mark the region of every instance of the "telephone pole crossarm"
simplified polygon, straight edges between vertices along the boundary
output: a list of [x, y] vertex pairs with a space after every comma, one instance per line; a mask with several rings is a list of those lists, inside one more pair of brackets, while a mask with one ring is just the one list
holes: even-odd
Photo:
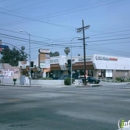
[[77, 30], [77, 34], [78, 33], [84, 30], [89, 28], [91, 26], [89, 25], [79, 28], [75, 29]]
[[[83, 38], [79, 38], [78, 40], [83, 40]], [[88, 39], [90, 37], [85, 37], [85, 39]]]

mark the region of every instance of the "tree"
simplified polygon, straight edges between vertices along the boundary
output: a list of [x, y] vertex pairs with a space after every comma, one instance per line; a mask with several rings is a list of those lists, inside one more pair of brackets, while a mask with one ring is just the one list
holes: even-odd
[[27, 53], [24, 52], [25, 48], [26, 47], [22, 46], [20, 52], [21, 52], [20, 57], [21, 62], [22, 61], [26, 61], [27, 59]]
[[58, 51], [54, 52], [55, 53], [51, 52], [50, 53], [50, 57], [57, 56], [59, 56], [60, 55]]
[[25, 48], [23, 47], [21, 47], [21, 50], [18, 50], [14, 47], [13, 49], [7, 48], [9, 49], [3, 49], [1, 53], [2, 57], [1, 59], [1, 63], [8, 63], [13, 66], [18, 66], [18, 61], [25, 61], [27, 58], [27, 54], [24, 52]]
[[64, 51], [66, 55], [67, 57], [70, 51], [70, 48], [69, 47], [65, 47]]

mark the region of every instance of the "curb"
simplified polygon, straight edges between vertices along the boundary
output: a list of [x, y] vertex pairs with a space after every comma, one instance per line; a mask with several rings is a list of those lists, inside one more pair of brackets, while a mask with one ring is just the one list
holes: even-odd
[[6, 86], [19, 87], [42, 87], [41, 85], [37, 86], [39, 85], [30, 85], [32, 86], [24, 85], [19, 85], [7, 84], [0, 84], [0, 86]]
[[103, 85], [93, 85], [90, 87], [98, 87]]
[[87, 84], [86, 86], [82, 85], [83, 86], [74, 86], [77, 87], [95, 87], [104, 86], [100, 84]]

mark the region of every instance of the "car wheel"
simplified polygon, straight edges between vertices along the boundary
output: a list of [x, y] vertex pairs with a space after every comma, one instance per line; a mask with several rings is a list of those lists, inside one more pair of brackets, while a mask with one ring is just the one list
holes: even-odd
[[95, 84], [95, 81], [93, 81], [93, 84]]

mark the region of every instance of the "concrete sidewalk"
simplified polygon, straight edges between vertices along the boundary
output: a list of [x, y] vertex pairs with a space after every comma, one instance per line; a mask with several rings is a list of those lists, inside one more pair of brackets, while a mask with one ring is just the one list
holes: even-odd
[[79, 85], [74, 85], [77, 87], [93, 87], [106, 86], [113, 85], [111, 86], [120, 85], [127, 85], [128, 84], [129, 86], [130, 82], [106, 82], [102, 81], [98, 84], [95, 84], [87, 83], [87, 85], [85, 86], [81, 84]]
[[68, 87], [72, 87], [73, 86], [74, 88], [74, 85], [53, 85], [53, 86], [49, 84], [47, 85], [46, 83], [45, 85], [43, 84], [40, 85], [39, 83], [39, 85], [31, 84], [31, 86], [27, 85], [23, 85], [17, 84], [16, 85], [12, 84], [0, 84], [0, 86], [6, 86], [19, 87], [33, 87], [46, 88], [57, 88]]
[[100, 84], [103, 85], [125, 85], [130, 84], [130, 82], [109, 82], [101, 81]]
[[121, 83], [107, 82], [102, 81], [98, 84], [87, 84], [86, 86], [82, 85], [78, 85], [76, 86], [75, 84], [69, 85], [65, 85], [61, 84], [59, 85], [45, 84], [41, 84], [37, 85], [33, 84], [31, 86], [27, 85], [23, 85], [17, 84], [16, 85], [12, 84], [0, 84], [0, 86], [10, 86], [25, 87], [33, 87], [48, 88], [56, 88], [71, 87], [96, 87], [110, 85], [125, 85], [130, 84], [130, 82], [121, 82]]

